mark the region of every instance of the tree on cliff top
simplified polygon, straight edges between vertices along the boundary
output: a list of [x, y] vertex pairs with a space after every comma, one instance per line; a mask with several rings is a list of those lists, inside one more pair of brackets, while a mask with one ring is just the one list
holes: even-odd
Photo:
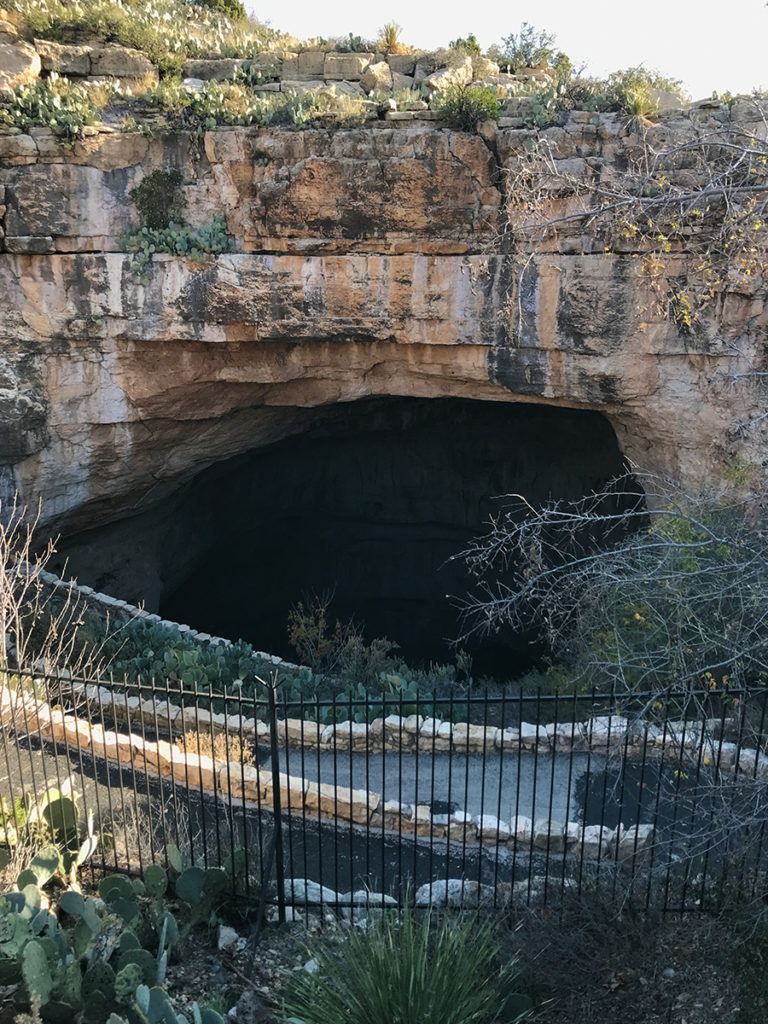
[[[672, 318], [682, 333], [691, 333], [705, 310], [722, 302], [728, 289], [752, 286], [768, 274], [768, 105], [758, 100], [739, 103], [740, 118], [702, 124], [691, 122], [682, 130], [678, 121], [671, 132], [663, 125], [648, 125], [629, 115], [619, 136], [623, 148], [608, 174], [600, 161], [585, 161], [582, 174], [562, 173], [546, 133], [527, 143], [525, 151], [508, 175], [507, 210], [512, 245], [521, 258], [522, 275], [545, 243], [548, 250], [556, 249], [559, 236], [577, 229], [590, 236], [592, 250], [638, 258], [655, 294], [654, 311]], [[670, 281], [669, 268], [677, 256], [685, 260], [683, 279]]]

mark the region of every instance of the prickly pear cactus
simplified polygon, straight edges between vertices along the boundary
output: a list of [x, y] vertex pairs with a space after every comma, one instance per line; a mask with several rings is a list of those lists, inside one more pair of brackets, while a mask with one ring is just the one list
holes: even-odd
[[22, 956], [22, 973], [29, 994], [37, 996], [42, 1007], [50, 1000], [53, 987], [53, 982], [47, 956], [41, 943], [37, 940], [31, 940], [24, 948]]
[[131, 962], [122, 967], [118, 972], [114, 979], [114, 991], [116, 999], [120, 1002], [126, 1004], [132, 1002], [136, 991], [138, 987], [142, 982], [143, 973], [141, 967], [137, 964]]
[[149, 864], [145, 870], [143, 880], [147, 895], [154, 899], [159, 899], [165, 894], [168, 883], [168, 877], [166, 871], [162, 866], [154, 864]]
[[86, 1002], [98, 992], [107, 998], [111, 999], [115, 997], [115, 973], [110, 965], [102, 961], [97, 961], [86, 970], [82, 980], [82, 997]]

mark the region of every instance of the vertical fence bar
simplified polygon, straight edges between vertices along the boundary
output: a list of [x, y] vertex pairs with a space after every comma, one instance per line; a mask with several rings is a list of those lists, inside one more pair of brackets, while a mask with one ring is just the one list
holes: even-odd
[[387, 792], [387, 744], [388, 746], [386, 723], [388, 716], [388, 706], [386, 694], [382, 694], [382, 703], [381, 710], [382, 716], [381, 739], [382, 746], [381, 759], [381, 787], [380, 791], [381, 815], [380, 849], [381, 883], [379, 887], [382, 897], [381, 901], [383, 910], [386, 903], [385, 896], [387, 889], [385, 872], [386, 866], [386, 814]]
[[[568, 777], [565, 801], [565, 819], [564, 823], [565, 831], [564, 839], [565, 849], [562, 864], [560, 892], [560, 898], [561, 914], [565, 899], [566, 877], [568, 861], [568, 855], [570, 848], [570, 838], [568, 832], [568, 827], [570, 819], [570, 809], [573, 781], [573, 771], [576, 724], [576, 695], [574, 691], [570, 703], [571, 710], [569, 722], [569, 734], [565, 734], [569, 746], [568, 767]], [[580, 848], [583, 857], [583, 841]]]
[[[558, 703], [558, 696], [556, 693], [553, 700], [554, 710], [553, 730], [551, 742], [551, 762], [547, 832], [544, 889], [544, 906], [548, 905], [547, 900], [549, 884], [551, 849], [551, 835], [554, 810], [554, 800], [555, 778], [557, 759], [557, 737], [558, 715], [559, 708]], [[537, 722], [537, 737], [540, 724], [540, 718]]]
[[[322, 800], [322, 789], [319, 788], [318, 802], [317, 835], [318, 861], [319, 878], [322, 884], [325, 877], [323, 866], [323, 839], [322, 810], [321, 806]], [[317, 771], [318, 787], [322, 786], [322, 771], [321, 748], [320, 740], [322, 733], [320, 729], [321, 717], [321, 708], [319, 699], [319, 695], [315, 694], [315, 720], [317, 724], [318, 736], [316, 762], [317, 760]], [[322, 900], [321, 902], [321, 916], [322, 914]]]
[[701, 774], [705, 737], [704, 721], [697, 721], [698, 743], [695, 772], [695, 779], [690, 804], [690, 811], [688, 822], [689, 843], [694, 841], [694, 848], [689, 850], [689, 855], [684, 870], [681, 891], [681, 911], [687, 910], [686, 901], [689, 882], [694, 865], [694, 859], [698, 860], [700, 843], [695, 837], [696, 819], [696, 813], [698, 805], [701, 782]]
[[412, 862], [411, 885], [415, 896], [417, 872], [418, 830], [419, 786], [419, 757], [420, 735], [420, 723], [422, 707], [421, 693], [416, 691], [415, 711], [416, 726], [414, 752], [414, 795], [412, 809], [412, 822], [413, 826], [412, 841]]
[[[751, 897], [754, 901], [760, 872], [760, 865], [762, 858], [762, 852], [766, 827], [766, 817], [764, 812], [759, 815], [761, 820], [754, 862], [754, 870]], [[756, 754], [756, 764], [755, 773], [757, 776], [757, 770], [760, 759], [764, 755], [763, 751], [764, 743], [764, 732], [766, 713], [766, 693], [763, 689], [755, 698], [761, 700], [761, 709], [760, 722], [755, 744]], [[759, 789], [756, 788], [755, 799], [762, 802], [764, 807], [765, 798], [763, 794], [764, 786]]]
[[284, 924], [286, 917], [285, 909], [286, 903], [283, 851], [281, 801], [279, 778], [280, 771], [279, 754], [279, 743], [274, 685], [270, 685], [267, 690], [270, 736], [272, 777], [273, 813], [275, 836], [274, 846], [277, 889], [278, 913], [278, 921]]
[[[350, 894], [354, 892], [354, 811], [353, 807], [354, 795], [354, 759], [353, 755], [354, 739], [354, 712], [353, 701], [351, 693], [348, 699], [348, 712], [347, 719], [349, 724], [348, 737], [349, 788], [351, 792], [350, 799], [350, 817], [348, 823], [349, 855], [349, 874], [348, 878]], [[354, 909], [350, 907], [350, 915], [354, 915]], [[348, 888], [345, 883], [345, 890]]]
[[[277, 736], [279, 745], [281, 726], [285, 741], [283, 746], [285, 765], [286, 795], [286, 803], [282, 803], [282, 791], [280, 795], [281, 805], [281, 814], [286, 825], [287, 843], [283, 842], [283, 848], [287, 847], [287, 869], [291, 879], [295, 879], [294, 834], [294, 820], [290, 769], [291, 761], [287, 737], [288, 703], [286, 694], [282, 692], [280, 710], [282, 718], [276, 721]], [[309, 913], [308, 893], [305, 886], [304, 901], [304, 914], [307, 921]], [[273, 778], [273, 790], [281, 790], [279, 775]]]
[[403, 754], [404, 735], [403, 693], [401, 688], [398, 705], [399, 719], [397, 735], [398, 793], [399, 812], [397, 816], [398, 828], [398, 898], [400, 902], [404, 901], [406, 895], [410, 897], [410, 886], [404, 885], [403, 874]]
[[[445, 856], [444, 861], [446, 893], [450, 876], [450, 865], [453, 854], [451, 828], [453, 812], [449, 809], [453, 806], [452, 793], [452, 775], [454, 747], [453, 732], [455, 719], [454, 710], [454, 694], [452, 690], [449, 697], [448, 711], [449, 721], [451, 725], [448, 738], [447, 765], [448, 774], [446, 799], [448, 807], [448, 826], [446, 836]], [[463, 850], [466, 846], [466, 824], [466, 806], [463, 810], [464, 818], [461, 824], [460, 832]]]
[[[617, 816], [616, 839], [615, 847], [616, 869], [613, 876], [611, 896], [613, 901], [616, 897], [616, 887], [619, 877], [620, 869], [623, 864], [622, 840], [624, 829], [624, 806], [627, 772], [629, 732], [627, 727], [622, 738], [618, 742], [621, 757], [620, 766]], [[612, 688], [612, 696], [611, 713], [609, 717], [609, 746], [611, 739], [614, 707], [616, 707], [614, 692]]]
[[[504, 733], [506, 725], [506, 705], [505, 694], [502, 693], [500, 704], [500, 716], [498, 730], [498, 734], [500, 738], [498, 753], [498, 797], [496, 811], [497, 820], [502, 823], [502, 801], [504, 773]], [[494, 906], [497, 906], [497, 895], [499, 883], [499, 865], [501, 849], [501, 837], [500, 835], [496, 845], [493, 882], [494, 888]], [[492, 744], [495, 757], [495, 739], [496, 733], [494, 733], [494, 740]]]
[[[130, 852], [130, 844], [128, 843], [126, 813], [126, 797], [123, 776], [123, 765], [120, 758], [119, 745], [116, 749], [117, 759], [115, 769], [117, 775], [120, 799], [120, 806], [125, 846], [127, 871], [131, 873]], [[118, 700], [118, 693], [115, 688], [114, 678], [110, 675], [111, 710], [113, 723], [116, 733], [119, 729], [119, 717], [117, 712]], [[115, 842], [115, 865], [117, 869], [117, 846]], [[94, 762], [94, 774], [96, 769]]]
[[[299, 719], [301, 723], [300, 742], [300, 755], [302, 786], [301, 811], [301, 841], [304, 854], [303, 858], [304, 878], [308, 878], [307, 855], [306, 805], [304, 797], [303, 788], [306, 784], [306, 768], [304, 760], [304, 736], [306, 731], [306, 716], [304, 712], [304, 694], [302, 693], [299, 699]], [[323, 914], [323, 891], [321, 887], [321, 917]], [[288, 746], [288, 725], [286, 725], [286, 746]], [[317, 881], [323, 885], [323, 876], [322, 872]]]
[[516, 880], [516, 870], [518, 855], [518, 848], [523, 842], [523, 838], [517, 839], [521, 835], [520, 822], [520, 800], [522, 757], [522, 732], [523, 710], [523, 699], [522, 688], [518, 692], [517, 709], [517, 724], [518, 728], [516, 770], [516, 779], [514, 805], [514, 828], [512, 854], [511, 879], [513, 893]]
[[[229, 734], [229, 701], [225, 699], [223, 717], [224, 755], [225, 761], [222, 772], [219, 768], [214, 749], [214, 770], [216, 778], [221, 788], [221, 793], [226, 785], [226, 798], [224, 802], [226, 808], [227, 822], [229, 834], [229, 856], [233, 868], [232, 875], [232, 882], [234, 886], [234, 849], [235, 845], [231, 769], [230, 763]], [[220, 857], [219, 867], [223, 867], [227, 861], [226, 857]], [[224, 779], [220, 779], [220, 775], [224, 775]]]

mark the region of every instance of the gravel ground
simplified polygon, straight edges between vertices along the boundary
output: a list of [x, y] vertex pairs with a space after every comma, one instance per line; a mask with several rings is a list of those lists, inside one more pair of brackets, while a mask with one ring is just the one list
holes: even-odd
[[[768, 1017], [768, 983], [751, 924], [751, 937], [745, 937], [742, 921], [690, 916], [686, 919], [621, 919], [582, 908], [559, 921], [556, 915], [530, 914], [514, 926], [504, 923], [509, 932], [508, 955], [519, 954], [520, 990], [532, 994], [537, 1006], [536, 1021], [540, 1024], [764, 1024]], [[241, 1008], [238, 1024], [274, 1024], [282, 992], [292, 973], [302, 969], [311, 955], [307, 947], [333, 940], [333, 929], [320, 929], [319, 919], [308, 930], [301, 924], [266, 928], [251, 967], [251, 950], [243, 948], [221, 953], [215, 948], [215, 935], [200, 934], [196, 943], [170, 971], [170, 983], [183, 1010], [182, 991], [188, 999], [204, 999], [217, 992], [222, 999], [214, 1005], [221, 1012], [236, 1004], [250, 977], [255, 991]]]

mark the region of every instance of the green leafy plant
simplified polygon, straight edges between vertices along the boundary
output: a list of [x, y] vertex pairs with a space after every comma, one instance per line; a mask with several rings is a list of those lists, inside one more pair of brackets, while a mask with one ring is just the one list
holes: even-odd
[[225, 217], [216, 217], [210, 225], [196, 230], [170, 223], [167, 228], [153, 229], [145, 227], [134, 233], [121, 236], [118, 243], [123, 251], [135, 251], [137, 255], [132, 266], [132, 272], [141, 278], [143, 284], [147, 284], [149, 279], [145, 271], [154, 253], [165, 253], [184, 257], [202, 265], [205, 254], [217, 255], [229, 250], [231, 238], [227, 231]]
[[[36, 1019], [51, 1023], [76, 1020], [88, 1024], [191, 1024], [186, 1016], [177, 1013], [163, 983], [169, 954], [179, 939], [179, 929], [163, 901], [168, 881], [163, 867], [149, 865], [143, 882], [118, 875], [104, 877], [100, 886], [101, 903], [74, 890], [66, 890], [58, 897], [58, 914], [45, 908], [40, 888], [32, 882], [0, 896], [0, 979], [15, 992], [17, 1009], [32, 1008]], [[211, 1008], [202, 1009], [193, 1003], [192, 1020], [198, 1024], [224, 1024], [221, 1015]]]
[[518, 33], [512, 33], [503, 39], [499, 47], [492, 48], [489, 52], [490, 56], [509, 68], [513, 72], [531, 68], [564, 69], [566, 60], [570, 69], [570, 62], [566, 55], [555, 50], [556, 35], [538, 29], [524, 21]]
[[[59, 785], [49, 785], [36, 801], [30, 794], [19, 798], [13, 804], [0, 798], [0, 842], [12, 848], [23, 842], [28, 842], [34, 847], [44, 846], [45, 850], [32, 862], [27, 879], [43, 885], [53, 873], [64, 877], [75, 877], [78, 868], [94, 854], [108, 837], [95, 830], [92, 811], [84, 817], [80, 808], [79, 797], [70, 776]], [[48, 871], [52, 850], [56, 851], [57, 858], [55, 870]]]
[[420, 916], [413, 909], [405, 909], [400, 917], [387, 913], [363, 929], [350, 929], [336, 945], [311, 951], [319, 966], [315, 973], [301, 972], [295, 979], [284, 1004], [287, 1018], [305, 1024], [326, 1024], [340, 1020], [353, 1024], [464, 1024], [502, 1019], [512, 1023], [531, 1007], [530, 1001], [509, 1008], [510, 1012], [500, 1019], [496, 1014], [514, 977], [514, 963], [496, 964], [500, 944], [491, 925], [472, 918], [443, 917], [438, 923], [429, 911]]
[[393, 667], [393, 656], [397, 645], [382, 637], [366, 644], [360, 627], [353, 621], [342, 622], [337, 619], [334, 624], [329, 616], [330, 594], [313, 595], [291, 607], [288, 618], [288, 639], [301, 661], [306, 664], [318, 675], [333, 675], [356, 679], [367, 687], [375, 685], [385, 671]]
[[617, 109], [627, 114], [639, 116], [646, 113], [654, 114], [658, 110], [658, 102], [653, 98], [651, 90], [673, 93], [682, 99], [684, 95], [681, 82], [639, 65], [614, 72], [608, 78], [608, 91]]
[[479, 43], [478, 43], [474, 34], [469, 34], [467, 37], [459, 38], [450, 42], [448, 47], [452, 50], [458, 51], [464, 54], [473, 55], [480, 55], [482, 51]]
[[497, 96], [490, 88], [454, 84], [438, 95], [436, 106], [443, 114], [451, 127], [461, 131], [473, 131], [482, 120], [498, 120], [501, 108]]
[[[34, 126], [46, 127], [65, 143], [72, 143], [82, 136], [84, 127], [98, 123], [101, 119], [100, 107], [95, 101], [96, 95], [93, 91], [60, 78], [54, 75], [19, 88], [0, 101], [0, 125], [26, 130]], [[102, 101], [106, 103], [108, 91], [102, 93]]]
[[367, 40], [358, 35], [354, 35], [350, 32], [347, 38], [337, 41], [334, 48], [337, 52], [369, 52], [376, 47]]
[[392, 21], [385, 24], [380, 31], [380, 38], [379, 42], [385, 53], [401, 54], [408, 52], [408, 48], [400, 41], [400, 36], [403, 30], [401, 26], [395, 22]]
[[185, 201], [180, 190], [183, 179], [177, 170], [167, 171], [158, 169], [146, 176], [139, 185], [132, 189], [129, 193], [147, 228], [154, 231], [167, 229], [171, 222], [181, 217]]
[[240, 0], [199, 0], [201, 5], [215, 10], [220, 11], [233, 21], [242, 21], [246, 19], [247, 15], [246, 11]]

